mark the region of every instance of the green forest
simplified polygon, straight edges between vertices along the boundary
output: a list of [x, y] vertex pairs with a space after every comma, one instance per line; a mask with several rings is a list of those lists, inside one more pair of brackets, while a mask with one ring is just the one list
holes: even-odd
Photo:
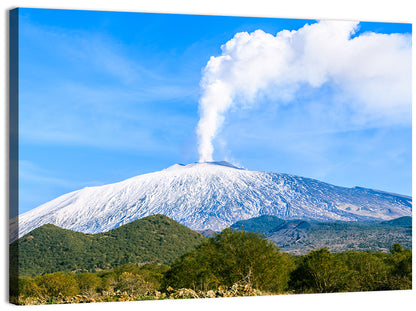
[[162, 299], [225, 297], [307, 293], [323, 293], [412, 289], [412, 251], [396, 243], [389, 252], [353, 251], [333, 253], [326, 248], [311, 251], [303, 255], [294, 255], [280, 251], [276, 245], [257, 233], [228, 228], [210, 238], [206, 238], [168, 264], [135, 262], [123, 264], [110, 269], [93, 272], [84, 272], [80, 271], [47, 273], [17, 278], [11, 282], [11, 293], [12, 302], [18, 304], [41, 304]]
[[153, 262], [170, 264], [178, 257], [200, 243], [203, 239], [202, 235], [163, 215], [152, 215], [135, 221], [106, 232], [95, 234], [87, 234], [58, 227], [50, 224], [44, 225], [32, 231], [10, 245], [10, 251], [11, 269], [17, 269], [18, 276], [33, 276], [56, 272], [93, 272], [113, 268], [128, 263], [138, 263]]

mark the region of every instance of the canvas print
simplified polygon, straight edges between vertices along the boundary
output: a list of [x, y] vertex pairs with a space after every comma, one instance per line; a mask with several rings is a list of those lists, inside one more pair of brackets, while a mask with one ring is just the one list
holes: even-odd
[[225, 297], [394, 290], [412, 289], [411, 43], [412, 25], [403, 23], [217, 16], [19, 8], [10, 11], [10, 302], [21, 305]]

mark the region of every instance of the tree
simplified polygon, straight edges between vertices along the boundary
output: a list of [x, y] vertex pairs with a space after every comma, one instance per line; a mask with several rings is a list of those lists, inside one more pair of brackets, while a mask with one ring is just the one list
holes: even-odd
[[206, 240], [192, 251], [185, 254], [175, 261], [171, 268], [165, 275], [165, 286], [171, 286], [175, 288], [186, 287], [198, 290], [205, 290], [214, 289], [221, 285], [229, 287], [236, 283], [249, 284], [255, 288], [268, 291], [279, 292], [285, 290], [291, 265], [290, 257], [282, 255], [273, 243], [255, 233], [235, 230], [228, 228], [212, 238]]
[[348, 286], [348, 291], [366, 291], [385, 290], [389, 289], [387, 284], [388, 282], [388, 278], [389, 268], [385, 261], [387, 254], [381, 253], [351, 251], [344, 253], [340, 253], [336, 255], [340, 261], [345, 262], [348, 268], [351, 272], [352, 278]]
[[348, 287], [352, 280], [351, 278], [351, 274], [344, 262], [335, 257], [327, 248], [321, 248], [306, 255], [298, 258], [297, 268], [291, 273], [291, 277], [289, 282], [289, 286], [298, 292], [330, 293], [331, 292], [347, 291]]
[[389, 285], [390, 289], [399, 290], [412, 288], [412, 251], [408, 249], [404, 249], [399, 243], [395, 243], [390, 251], [391, 255], [388, 261], [388, 263], [391, 267], [389, 278]]

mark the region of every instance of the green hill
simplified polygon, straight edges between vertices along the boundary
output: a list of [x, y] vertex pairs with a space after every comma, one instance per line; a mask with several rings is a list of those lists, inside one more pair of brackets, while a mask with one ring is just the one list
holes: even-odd
[[242, 229], [246, 231], [259, 232], [272, 241], [283, 251], [289, 252], [293, 254], [305, 254], [310, 251], [325, 247], [334, 252], [343, 252], [351, 250], [366, 251], [381, 251], [388, 252], [392, 247], [394, 243], [399, 243], [405, 248], [412, 249], [412, 217], [403, 217], [387, 221], [337, 222], [326, 222], [295, 220], [283, 220], [273, 216], [262, 216], [254, 218], [238, 222], [230, 226], [235, 229]]
[[263, 215], [261, 216], [245, 220], [238, 221], [231, 226], [231, 228], [236, 229], [243, 229], [244, 231], [253, 232], [257, 233], [258, 232], [265, 234], [270, 231], [274, 229], [280, 225], [287, 222], [286, 221], [275, 216], [269, 215]]
[[387, 221], [382, 222], [382, 224], [388, 225], [391, 226], [398, 226], [411, 228], [412, 226], [412, 217], [408, 216], [404, 216], [406, 217], [402, 217]]
[[148, 262], [169, 264], [179, 256], [191, 249], [202, 241], [203, 236], [167, 217], [162, 215], [153, 215], [135, 221], [104, 233], [94, 234], [86, 234], [65, 229], [49, 224], [40, 227], [32, 231], [10, 245], [11, 266], [17, 267], [19, 276], [31, 276], [60, 271], [64, 272], [75, 271], [94, 271], [111, 268], [126, 263], [144, 263]]

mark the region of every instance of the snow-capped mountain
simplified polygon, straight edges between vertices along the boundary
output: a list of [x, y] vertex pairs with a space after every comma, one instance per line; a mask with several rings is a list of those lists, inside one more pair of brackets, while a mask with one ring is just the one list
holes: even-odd
[[19, 216], [14, 222], [19, 224], [11, 234], [11, 241], [44, 224], [50, 223], [60, 227], [88, 233], [95, 233], [107, 231], [148, 215], [163, 214], [195, 230], [213, 229], [220, 230], [238, 221], [262, 215], [273, 215], [285, 219], [301, 219], [327, 221], [336, 220], [354, 221], [359, 220], [387, 220], [403, 216], [411, 216], [412, 206], [411, 197], [362, 188], [348, 188], [335, 186], [312, 179], [285, 174], [245, 170], [226, 162], [206, 162], [185, 165], [177, 164], [161, 171], [137, 176], [117, 183], [94, 187], [88, 187], [61, 196]]

